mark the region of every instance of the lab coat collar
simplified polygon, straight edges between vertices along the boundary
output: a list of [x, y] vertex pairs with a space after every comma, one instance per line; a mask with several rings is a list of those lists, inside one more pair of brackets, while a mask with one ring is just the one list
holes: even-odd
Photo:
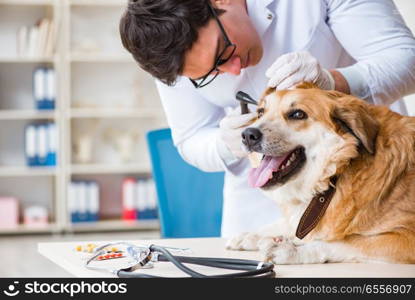
[[[259, 35], [263, 36], [269, 26], [272, 22], [275, 17], [275, 13], [272, 12], [269, 8], [271, 4], [278, 0], [246, 0], [247, 5], [248, 13]], [[270, 14], [272, 17], [270, 20], [268, 17]]]

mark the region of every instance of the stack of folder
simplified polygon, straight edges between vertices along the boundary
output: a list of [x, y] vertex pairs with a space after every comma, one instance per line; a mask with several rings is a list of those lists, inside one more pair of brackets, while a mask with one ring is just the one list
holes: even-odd
[[93, 181], [72, 181], [69, 187], [68, 194], [68, 209], [70, 213], [70, 218], [72, 223], [85, 222], [94, 222], [99, 220], [99, 209], [100, 205], [99, 186], [97, 182]]
[[30, 124], [26, 126], [25, 131], [25, 153], [26, 157], [27, 165], [32, 167], [45, 166], [57, 166], [57, 132], [55, 123], [51, 122], [46, 123]]
[[137, 179], [130, 177], [128, 177], [123, 180], [122, 189], [122, 201], [123, 213], [122, 218], [125, 220], [134, 220], [157, 219], [157, 197], [156, 193], [155, 186], [153, 179], [143, 179], [141, 178]]

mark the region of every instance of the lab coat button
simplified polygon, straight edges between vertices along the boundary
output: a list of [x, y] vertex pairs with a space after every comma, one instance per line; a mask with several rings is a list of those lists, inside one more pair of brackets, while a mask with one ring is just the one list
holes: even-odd
[[267, 18], [269, 20], [271, 20], [273, 17], [274, 16], [270, 13], [268, 13]]

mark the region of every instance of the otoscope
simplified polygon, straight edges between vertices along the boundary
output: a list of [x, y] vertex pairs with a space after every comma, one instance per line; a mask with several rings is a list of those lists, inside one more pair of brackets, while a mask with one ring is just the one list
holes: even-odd
[[251, 96], [244, 92], [240, 91], [238, 91], [236, 95], [236, 99], [239, 101], [240, 101], [241, 110], [241, 114], [246, 114], [249, 112], [248, 108], [248, 104], [258, 105], [258, 102], [251, 97]]

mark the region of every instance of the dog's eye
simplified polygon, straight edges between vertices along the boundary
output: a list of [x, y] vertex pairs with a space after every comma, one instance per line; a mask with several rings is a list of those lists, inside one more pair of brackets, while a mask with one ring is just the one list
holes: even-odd
[[264, 108], [258, 108], [257, 110], [258, 118], [261, 118], [263, 116], [264, 112]]
[[307, 119], [308, 116], [307, 115], [304, 111], [297, 109], [299, 110], [295, 110], [289, 113], [288, 114], [288, 119], [299, 120]]

